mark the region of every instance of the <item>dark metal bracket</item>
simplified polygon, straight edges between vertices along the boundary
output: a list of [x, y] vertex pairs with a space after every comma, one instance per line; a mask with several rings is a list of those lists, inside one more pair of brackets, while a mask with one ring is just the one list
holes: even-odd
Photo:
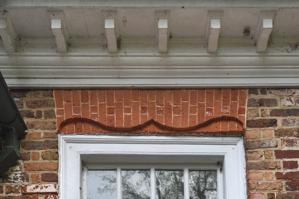
[[11, 166], [15, 165], [18, 159], [20, 159], [20, 140], [25, 137], [26, 132], [27, 128], [25, 123], [13, 99], [10, 95], [8, 88], [4, 79], [0, 71], [0, 176], [2, 176]]

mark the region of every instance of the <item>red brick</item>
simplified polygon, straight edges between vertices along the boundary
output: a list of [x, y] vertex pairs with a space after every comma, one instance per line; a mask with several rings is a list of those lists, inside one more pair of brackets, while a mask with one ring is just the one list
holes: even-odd
[[289, 192], [285, 193], [278, 193], [276, 199], [298, 199], [299, 197], [299, 192]]
[[286, 182], [286, 190], [289, 191], [299, 191], [299, 179], [295, 179], [297, 180], [290, 180]]
[[180, 124], [184, 127], [187, 127], [189, 122], [188, 120], [189, 118], [189, 102], [187, 101], [183, 102], [182, 103], [182, 110], [181, 108], [182, 116], [182, 124]]
[[173, 99], [173, 104], [176, 105], [181, 105], [182, 98], [182, 94], [181, 91], [177, 90], [175, 92], [174, 90]]
[[114, 106], [115, 101], [114, 90], [107, 90], [106, 93], [106, 97], [107, 105], [110, 106]]
[[41, 180], [44, 182], [58, 182], [58, 177], [57, 173], [42, 173], [41, 176]]
[[30, 182], [33, 183], [40, 183], [40, 174], [38, 173], [33, 173], [31, 174], [30, 175]]
[[93, 90], [91, 90], [90, 93], [90, 105], [96, 106], [98, 102], [97, 96], [97, 92]]
[[87, 103], [89, 100], [89, 92], [86, 90], [82, 90], [81, 93], [81, 103]]
[[198, 91], [198, 102], [205, 102], [205, 100], [206, 90], [202, 89], [201, 89], [199, 90]]
[[75, 90], [73, 91], [72, 92], [72, 98], [73, 106], [80, 106], [81, 100], [81, 95], [80, 91]]
[[65, 103], [64, 106], [65, 114], [65, 118], [71, 118], [73, 115], [72, 108], [72, 104], [70, 103]]
[[206, 93], [206, 107], [212, 108], [214, 103], [214, 91], [212, 90], [207, 90]]
[[61, 90], [55, 90], [54, 93], [54, 94], [56, 105], [57, 110], [59, 108], [63, 108], [63, 91]]
[[99, 90], [97, 91], [98, 101], [100, 103], [105, 103], [106, 101], [106, 90]]
[[298, 167], [298, 161], [283, 161], [283, 168], [286, 169], [297, 169]]
[[205, 121], [205, 114], [206, 116], [205, 111], [206, 107], [205, 109], [205, 103], [199, 103], [198, 106], [198, 121], [199, 123]]
[[292, 180], [296, 179], [299, 180], [299, 171], [296, 171], [292, 172], [284, 172], [286, 173], [278, 172], [276, 174], [276, 178], [279, 179], [285, 179]]
[[266, 199], [264, 195], [265, 194], [257, 193], [252, 193], [250, 194], [249, 195], [249, 199]]
[[58, 167], [58, 163], [54, 162], [37, 162], [39, 163], [35, 162], [37, 163], [24, 163], [25, 170], [28, 171], [57, 171]]
[[72, 94], [70, 90], [64, 90], [63, 93], [63, 99], [64, 103], [71, 103], [72, 101]]
[[276, 150], [275, 153], [275, 155], [277, 159], [292, 158], [299, 158], [299, 150]]
[[31, 159], [35, 161], [40, 159], [40, 155], [39, 152], [32, 152], [31, 155]]
[[230, 105], [231, 99], [231, 94], [230, 89], [223, 89], [222, 95], [223, 99], [223, 107], [228, 107]]
[[231, 101], [238, 101], [238, 94], [239, 90], [237, 89], [232, 89], [231, 92]]
[[192, 90], [191, 92], [190, 90], [190, 105], [197, 105], [197, 103], [198, 97], [197, 99], [198, 94], [196, 90]]
[[115, 108], [116, 124], [117, 127], [123, 127], [124, 121], [124, 116], [123, 103], [117, 102]]
[[136, 102], [132, 102], [132, 120], [136, 126], [137, 125], [140, 124], [140, 106], [138, 101], [134, 101]]

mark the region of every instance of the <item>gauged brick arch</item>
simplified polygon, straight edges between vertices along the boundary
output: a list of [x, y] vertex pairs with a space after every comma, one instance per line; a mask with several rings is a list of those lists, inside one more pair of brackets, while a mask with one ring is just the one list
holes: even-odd
[[110, 133], [114, 132], [141, 133], [173, 134], [188, 133], [239, 134], [244, 133], [244, 128], [247, 91], [242, 89], [215, 89], [179, 90], [132, 90], [113, 89], [109, 90], [56, 90], [54, 93], [56, 103], [57, 125], [59, 132], [68, 133]]

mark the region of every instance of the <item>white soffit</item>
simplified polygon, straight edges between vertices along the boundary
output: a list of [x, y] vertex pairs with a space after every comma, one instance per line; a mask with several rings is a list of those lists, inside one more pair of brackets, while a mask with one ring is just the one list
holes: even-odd
[[[255, 1], [241, 0], [204, 0], [200, 1], [192, 0], [175, 0], [169, 1], [155, 0], [150, 1], [140, 0], [83, 1], [77, 0], [6, 0], [0, 4], [7, 11], [10, 20], [18, 37], [16, 52], [10, 52], [0, 39], [0, 68], [10, 87], [39, 87], [43, 88], [52, 87], [204, 87], [236, 87], [269, 86], [278, 87], [299, 85], [299, 2], [295, 0], [278, 1], [274, 0]], [[275, 18], [272, 18], [271, 32], [265, 25], [266, 32], [256, 30], [261, 22], [261, 13], [270, 10], [275, 10]], [[57, 29], [51, 29], [51, 21], [49, 17], [49, 10], [59, 10], [64, 17], [58, 20], [65, 25]], [[221, 12], [221, 18], [209, 18], [209, 10]], [[167, 17], [157, 17], [157, 11], [167, 10]], [[115, 16], [109, 18], [105, 13], [111, 9], [115, 12]], [[257, 46], [259, 37], [261, 41], [261, 51]], [[108, 27], [110, 21], [113, 20], [114, 28]], [[63, 34], [67, 29], [67, 35]], [[264, 22], [270, 19], [265, 18]]]

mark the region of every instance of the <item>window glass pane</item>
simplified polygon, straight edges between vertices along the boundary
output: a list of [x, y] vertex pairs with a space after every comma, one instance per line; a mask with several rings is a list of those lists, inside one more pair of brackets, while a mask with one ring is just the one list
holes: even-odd
[[184, 198], [184, 194], [183, 175], [183, 171], [179, 170], [156, 170], [156, 189], [157, 187], [156, 194], [156, 199], [182, 199]]
[[116, 199], [117, 197], [116, 175], [116, 171], [110, 170], [98, 170], [96, 171], [88, 171], [87, 174], [87, 199]]
[[121, 174], [122, 176], [122, 191], [123, 199], [150, 199], [150, 170], [122, 170]]
[[217, 199], [217, 171], [189, 171], [189, 175], [190, 195], [190, 199]]

